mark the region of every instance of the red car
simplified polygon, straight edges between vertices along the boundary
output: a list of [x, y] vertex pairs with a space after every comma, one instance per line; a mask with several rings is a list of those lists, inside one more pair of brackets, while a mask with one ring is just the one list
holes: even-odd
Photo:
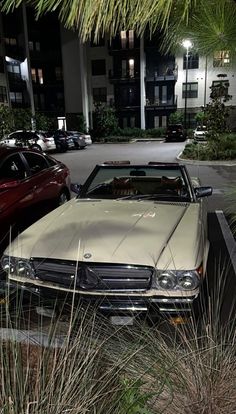
[[49, 156], [37, 151], [24, 149], [2, 147], [0, 150], [0, 251], [9, 243], [10, 237], [14, 237], [19, 232], [56, 207], [62, 204], [70, 199], [70, 174], [69, 170], [65, 165]]

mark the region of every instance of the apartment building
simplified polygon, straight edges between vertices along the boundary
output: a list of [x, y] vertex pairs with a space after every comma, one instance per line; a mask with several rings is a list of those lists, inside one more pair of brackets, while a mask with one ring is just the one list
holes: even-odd
[[5, 77], [6, 87], [8, 89], [9, 103], [13, 108], [30, 108], [52, 117], [63, 116], [65, 112], [64, 97], [64, 89], [61, 50], [60, 27], [57, 16], [53, 13], [46, 15], [38, 21], [35, 20], [33, 9], [23, 7], [19, 7], [13, 13], [5, 14], [2, 13], [0, 22], [2, 43], [3, 48], [2, 55], [5, 59], [3, 62], [6, 69]]

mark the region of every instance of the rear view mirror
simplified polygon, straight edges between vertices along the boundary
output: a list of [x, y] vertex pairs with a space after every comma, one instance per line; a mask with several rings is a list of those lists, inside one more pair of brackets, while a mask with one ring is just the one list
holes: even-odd
[[71, 191], [77, 194], [78, 195], [80, 194], [82, 187], [82, 185], [80, 184], [72, 183], [70, 187]]
[[195, 193], [197, 198], [208, 197], [206, 196], [211, 196], [213, 191], [212, 187], [208, 186], [205, 187], [201, 186], [203, 187], [198, 187], [194, 189]]

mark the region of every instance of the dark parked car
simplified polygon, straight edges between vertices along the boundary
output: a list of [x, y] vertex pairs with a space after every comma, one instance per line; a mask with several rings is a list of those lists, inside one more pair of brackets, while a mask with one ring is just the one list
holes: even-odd
[[43, 215], [47, 213], [57, 206], [62, 204], [70, 199], [70, 174], [69, 170], [65, 165], [43, 153], [37, 151], [25, 149], [2, 147], [0, 150], [0, 251], [7, 244], [9, 244], [10, 227], [12, 232], [11, 237], [15, 235], [19, 231], [31, 224]]
[[172, 124], [167, 127], [166, 136], [166, 141], [170, 142], [175, 141], [185, 141], [186, 137], [186, 133], [184, 129], [182, 124]]
[[84, 149], [86, 147], [86, 143], [84, 139], [80, 133], [76, 131], [67, 131], [67, 135], [73, 139], [74, 145], [76, 149]]
[[69, 149], [73, 149], [75, 147], [74, 144], [73, 138], [65, 131], [61, 130], [56, 130], [58, 131], [54, 131], [53, 135], [55, 142], [57, 151], [61, 152], [65, 152]]

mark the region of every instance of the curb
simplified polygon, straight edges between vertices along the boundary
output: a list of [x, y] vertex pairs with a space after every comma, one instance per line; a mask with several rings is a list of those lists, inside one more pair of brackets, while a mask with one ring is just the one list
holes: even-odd
[[176, 159], [186, 164], [198, 165], [213, 166], [223, 166], [232, 167], [236, 167], [236, 160], [234, 161], [207, 161], [193, 160], [181, 158], [183, 151], [182, 151], [177, 155]]
[[215, 213], [218, 220], [225, 243], [230, 259], [235, 274], [236, 276], [236, 242], [224, 214], [222, 210], [216, 210]]

